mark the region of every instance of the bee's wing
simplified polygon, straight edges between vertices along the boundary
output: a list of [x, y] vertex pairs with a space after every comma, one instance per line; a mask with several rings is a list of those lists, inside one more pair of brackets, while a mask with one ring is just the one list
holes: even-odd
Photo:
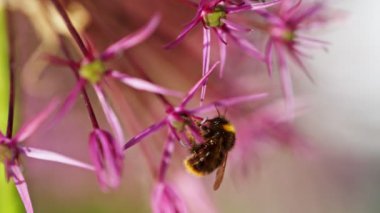
[[225, 170], [226, 166], [227, 158], [228, 153], [225, 153], [224, 156], [223, 162], [222, 164], [218, 169], [216, 173], [216, 176], [215, 181], [213, 187], [214, 190], [218, 190], [218, 189], [220, 186], [223, 180]]

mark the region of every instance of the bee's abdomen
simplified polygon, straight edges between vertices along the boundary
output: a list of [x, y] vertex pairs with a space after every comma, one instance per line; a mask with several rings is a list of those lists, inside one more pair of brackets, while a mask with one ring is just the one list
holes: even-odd
[[185, 166], [188, 172], [197, 176], [201, 176], [206, 175], [212, 172], [217, 168], [223, 163], [224, 156], [223, 153], [216, 153], [208, 152], [204, 154], [196, 153], [195, 153], [188, 158], [184, 161]]
[[223, 145], [224, 150], [229, 151], [232, 149], [235, 143], [235, 134], [233, 133], [225, 133], [223, 136], [222, 143], [222, 147]]

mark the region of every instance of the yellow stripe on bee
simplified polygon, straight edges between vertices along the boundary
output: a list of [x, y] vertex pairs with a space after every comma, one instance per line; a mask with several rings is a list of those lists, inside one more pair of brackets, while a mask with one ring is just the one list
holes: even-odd
[[195, 170], [195, 169], [191, 163], [190, 165], [189, 159], [185, 159], [184, 161], [184, 165], [187, 171], [188, 172], [193, 175], [200, 177], [205, 175], [205, 173]]
[[235, 133], [236, 132], [234, 126], [231, 124], [225, 124], [224, 123], [223, 128], [225, 131]]

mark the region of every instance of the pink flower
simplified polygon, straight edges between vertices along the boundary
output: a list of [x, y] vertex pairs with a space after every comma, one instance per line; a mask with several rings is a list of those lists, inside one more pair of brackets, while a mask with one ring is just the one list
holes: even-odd
[[208, 193], [206, 188], [201, 180], [202, 179], [194, 178], [187, 173], [183, 172], [177, 172], [173, 178], [173, 183], [179, 194], [188, 205], [190, 212], [199, 212], [216, 213], [217, 211], [215, 206], [211, 199], [211, 197]]
[[104, 52], [97, 56], [95, 52], [92, 48], [86, 48], [86, 53], [85, 57], [81, 62], [77, 62], [70, 60], [61, 59], [50, 55], [50, 58], [53, 63], [70, 66], [78, 79], [78, 83], [72, 90], [64, 103], [61, 113], [60, 111], [61, 116], [67, 112], [71, 108], [80, 92], [84, 88], [87, 83], [91, 83], [100, 101], [108, 121], [112, 128], [116, 133], [116, 139], [118, 143], [124, 143], [124, 138], [121, 131], [121, 126], [112, 109], [109, 105], [103, 91], [102, 87], [106, 86], [106, 78], [114, 78], [131, 87], [140, 90], [161, 94], [178, 96], [182, 93], [167, 89], [144, 80], [130, 76], [126, 74], [116, 70], [107, 69], [104, 64], [104, 62], [112, 58], [126, 49], [136, 45], [143, 41], [152, 33], [159, 23], [160, 17], [157, 13], [147, 25], [134, 34], [125, 37], [107, 48]]
[[95, 170], [92, 166], [51, 151], [43, 150], [22, 145], [22, 142], [26, 140], [36, 131], [52, 112], [57, 105], [57, 102], [53, 102], [31, 121], [23, 125], [16, 135], [14, 137], [6, 136], [2, 133], [0, 133], [0, 160], [4, 163], [6, 171], [7, 177], [15, 182], [16, 186], [26, 210], [29, 213], [33, 213], [33, 210], [26, 182], [20, 168], [19, 159], [20, 155], [24, 155], [30, 158], [56, 162], [73, 166], [89, 170]]
[[287, 103], [288, 111], [294, 111], [294, 101], [292, 83], [288, 67], [287, 54], [301, 68], [310, 80], [313, 80], [302, 60], [305, 57], [309, 57], [307, 53], [303, 52], [308, 48], [318, 46], [325, 48], [328, 42], [323, 41], [304, 35], [303, 32], [310, 29], [314, 25], [319, 25], [327, 21], [317, 16], [324, 9], [324, 5], [321, 3], [315, 3], [307, 7], [302, 5], [302, 0], [283, 0], [280, 5], [280, 8], [274, 12], [270, 12], [265, 10], [261, 10], [257, 11], [267, 22], [266, 30], [269, 35], [269, 39], [266, 45], [265, 55], [266, 55], [268, 68], [270, 75], [272, 72], [272, 64], [274, 63], [273, 52], [277, 53], [277, 62], [281, 79], [282, 90]]
[[128, 149], [133, 146], [139, 142], [144, 138], [149, 135], [163, 127], [166, 126], [168, 127], [169, 136], [181, 143], [185, 142], [185, 146], [190, 146], [191, 142], [188, 140], [189, 136], [184, 132], [185, 128], [189, 133], [190, 131], [196, 142], [200, 143], [204, 141], [203, 140], [197, 127], [193, 120], [198, 120], [196, 121], [200, 122], [204, 119], [195, 114], [204, 113], [215, 109], [215, 106], [221, 106], [223, 107], [230, 106], [246, 102], [260, 99], [265, 97], [268, 95], [266, 93], [262, 93], [250, 95], [234, 97], [226, 99], [218, 100], [202, 106], [192, 109], [187, 109], [186, 107], [188, 103], [194, 96], [197, 90], [206, 82], [208, 78], [215, 69], [218, 64], [219, 63], [215, 63], [207, 73], [191, 88], [187, 94], [182, 100], [179, 106], [175, 107], [171, 105], [167, 108], [166, 112], [167, 114], [165, 118], [158, 122], [152, 125], [140, 133], [129, 140], [124, 146], [124, 150]]
[[188, 212], [185, 204], [184, 201], [179, 198], [177, 194], [171, 186], [166, 183], [162, 182], [159, 182], [155, 187], [152, 194], [151, 203], [152, 211], [155, 213], [184, 213]]
[[161, 161], [158, 177], [156, 185], [153, 190], [152, 194], [151, 203], [151, 207], [154, 213], [187, 213], [187, 208], [184, 202], [178, 195], [170, 185], [166, 183], [165, 177], [171, 158], [172, 154], [174, 150], [174, 142], [173, 138], [169, 135], [168, 139], [165, 144], [164, 149], [162, 156]]
[[[312, 158], [316, 151], [310, 143], [309, 139], [300, 132], [289, 115], [289, 113], [294, 113], [288, 111], [283, 107], [284, 103], [283, 101], [275, 101], [257, 109], [255, 111], [252, 115], [248, 116], [239, 123], [237, 124], [241, 127], [237, 137], [241, 140], [240, 141], [231, 155], [232, 160], [231, 163], [235, 164], [232, 168], [240, 168], [244, 175], [248, 173], [248, 168], [252, 165], [252, 161], [259, 169], [259, 158], [260, 148], [267, 144], [276, 145], [281, 148], [289, 149], [291, 151], [297, 154], [301, 154], [303, 158]], [[297, 117], [303, 114], [305, 110], [305, 105], [301, 103], [297, 103], [295, 110]]]
[[[93, 130], [90, 136], [90, 154], [96, 169], [96, 173], [101, 187], [104, 190], [117, 187], [121, 179], [123, 155], [121, 148], [125, 141], [122, 127], [116, 114], [108, 102], [104, 89], [107, 85], [107, 78], [113, 78], [135, 89], [161, 94], [179, 96], [181, 93], [156, 85], [148, 81], [130, 76], [117, 70], [107, 69], [104, 63], [120, 54], [124, 51], [137, 45], [144, 41], [154, 32], [158, 25], [161, 18], [159, 14], [155, 14], [146, 25], [136, 32], [123, 38], [111, 45], [98, 55], [97, 52], [89, 42], [85, 43], [73, 26], [69, 18], [64, 9], [58, 1], [53, 0], [54, 4], [64, 20], [69, 30], [83, 54], [84, 58], [77, 62], [71, 59], [71, 57], [63, 44], [62, 48], [68, 60], [53, 56], [49, 57], [51, 61], [57, 64], [69, 66], [77, 78], [78, 82], [72, 90], [63, 105], [58, 117], [61, 117], [71, 108], [80, 92], [83, 94], [93, 126]], [[85, 87], [89, 82], [93, 87], [105, 114], [108, 122], [115, 136], [115, 139], [107, 132], [101, 129], [98, 123], [87, 94]]]
[[[48, 57], [53, 63], [70, 67], [76, 76], [78, 81], [76, 85], [72, 90], [64, 103], [61, 111], [59, 117], [62, 117], [73, 105], [80, 92], [85, 93], [85, 86], [89, 83], [92, 85], [100, 101], [106, 117], [116, 136], [116, 141], [120, 144], [124, 143], [124, 138], [119, 120], [117, 118], [115, 113], [108, 103], [103, 91], [103, 87], [107, 86], [106, 80], [109, 78], [116, 79], [125, 84], [135, 89], [145, 91], [167, 95], [180, 96], [181, 93], [156, 85], [148, 81], [130, 76], [122, 72], [115, 70], [106, 68], [104, 63], [120, 54], [124, 51], [137, 45], [146, 40], [156, 29], [162, 17], [156, 13], [146, 25], [136, 32], [124, 37], [107, 48], [103, 52], [99, 54], [88, 41], [85, 43], [82, 39], [77, 31], [72, 24], [66, 12], [62, 6], [57, 0], [53, 0], [53, 2], [64, 21], [68, 29], [81, 50], [84, 57], [79, 62], [72, 60], [68, 52], [63, 45], [63, 50], [68, 60], [53, 56]], [[94, 128], [98, 128], [97, 122], [93, 121]], [[94, 121], [94, 116], [90, 116]]]
[[[211, 68], [189, 91], [186, 96], [182, 99], [181, 103], [176, 108], [167, 101], [167, 109], [165, 118], [149, 127], [129, 140], [124, 146], [124, 150], [128, 149], [140, 142], [144, 138], [165, 126], [167, 126], [168, 135], [162, 156], [157, 180], [157, 184], [153, 192], [151, 205], [154, 212], [187, 212], [187, 209], [184, 203], [180, 198], [168, 184], [165, 178], [170, 162], [174, 150], [175, 142], [179, 142], [183, 146], [190, 148], [193, 143], [200, 143], [204, 142], [198, 126], [195, 122], [200, 122], [204, 119], [195, 114], [206, 112], [214, 109], [215, 106], [229, 106], [245, 102], [259, 99], [265, 97], [265, 93], [230, 98], [217, 101], [192, 109], [187, 109], [187, 104], [194, 96], [196, 92], [204, 83], [215, 69], [218, 64], [216, 62]], [[196, 141], [190, 141], [190, 137]]]
[[123, 164], [123, 153], [119, 144], [115, 142], [111, 134], [103, 130], [99, 129], [94, 129], [90, 135], [90, 142], [89, 140], [90, 152], [91, 158], [95, 167], [96, 172], [99, 183], [102, 189], [105, 191], [110, 187], [115, 188], [119, 186], [122, 172]]
[[[220, 70], [220, 75], [222, 77], [227, 53], [227, 37], [228, 37], [254, 58], [264, 61], [266, 57], [261, 53], [241, 34], [246, 33], [252, 30], [228, 19], [228, 17], [233, 14], [250, 11], [253, 11], [266, 8], [277, 4], [280, 0], [275, 0], [267, 2], [253, 3], [244, 3], [237, 4], [232, 1], [220, 0], [201, 0], [197, 6], [197, 10], [195, 16], [191, 21], [172, 43], [168, 43], [167, 48], [175, 45], [184, 39], [187, 34], [201, 22], [203, 25], [203, 58], [202, 75], [204, 76], [209, 68], [210, 64], [210, 50], [211, 38], [210, 31], [213, 30], [218, 38], [220, 51], [220, 59], [221, 63]], [[201, 94], [201, 103], [203, 102], [206, 90], [205, 82]]]

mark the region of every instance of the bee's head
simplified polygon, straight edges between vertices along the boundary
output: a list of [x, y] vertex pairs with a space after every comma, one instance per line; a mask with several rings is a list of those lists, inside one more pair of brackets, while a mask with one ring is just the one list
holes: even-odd
[[207, 135], [219, 133], [219, 132], [224, 131], [231, 133], [235, 133], [235, 129], [234, 127], [228, 120], [221, 116], [219, 116], [212, 119], [206, 120], [201, 126], [201, 128], [204, 133], [204, 135]]

